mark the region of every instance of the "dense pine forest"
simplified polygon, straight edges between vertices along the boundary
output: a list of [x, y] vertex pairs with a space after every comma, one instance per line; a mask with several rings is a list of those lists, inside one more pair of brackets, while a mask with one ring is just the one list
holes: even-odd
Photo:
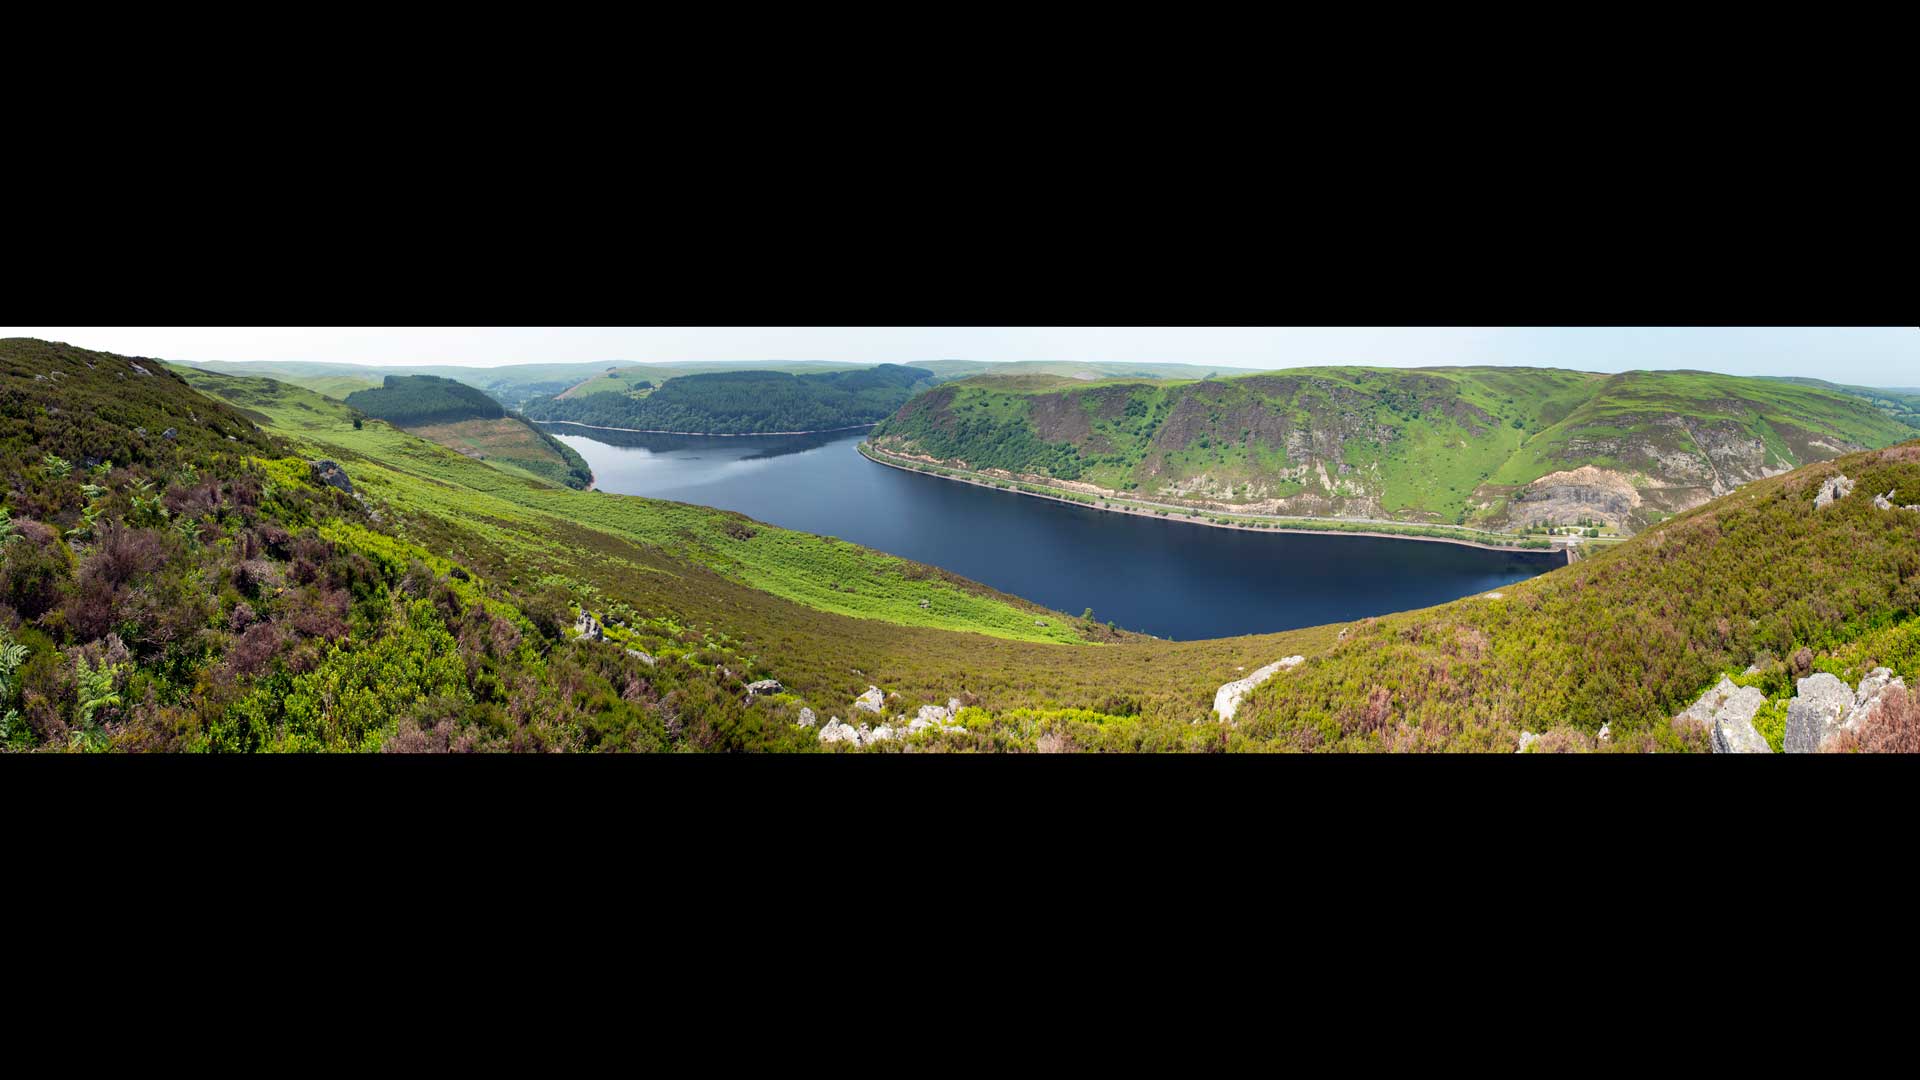
[[873, 423], [893, 412], [918, 388], [930, 384], [934, 374], [923, 369], [884, 364], [872, 368], [798, 375], [772, 371], [717, 372], [679, 376], [656, 387], [650, 380], [627, 381], [616, 390], [561, 396], [529, 402], [524, 411], [527, 418], [649, 431], [731, 434], [822, 431]]

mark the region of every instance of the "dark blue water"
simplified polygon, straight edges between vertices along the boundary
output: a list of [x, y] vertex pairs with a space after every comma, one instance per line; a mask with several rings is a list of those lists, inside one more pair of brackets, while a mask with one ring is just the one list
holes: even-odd
[[1498, 552], [1449, 544], [1352, 536], [1317, 536], [1218, 529], [1106, 512], [908, 473], [868, 461], [855, 450], [863, 431], [814, 436], [732, 438], [640, 435], [543, 424], [590, 462], [600, 489], [720, 507], [791, 529], [829, 535], [946, 569], [1074, 615], [1086, 608], [1124, 628], [1181, 640], [1284, 630], [1427, 606], [1516, 582], [1565, 563], [1559, 554]]

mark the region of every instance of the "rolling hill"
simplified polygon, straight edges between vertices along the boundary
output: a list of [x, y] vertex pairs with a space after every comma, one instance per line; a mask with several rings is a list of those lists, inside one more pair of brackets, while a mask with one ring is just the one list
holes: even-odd
[[920, 368], [883, 364], [870, 368], [803, 374], [753, 370], [685, 374], [658, 384], [616, 371], [557, 397], [537, 400], [525, 407], [529, 419], [644, 431], [720, 434], [792, 433], [839, 429], [876, 422], [896, 410], [918, 388], [932, 383], [933, 374]]
[[1497, 530], [1586, 523], [1630, 533], [1757, 479], [1862, 448], [1885, 446], [1917, 431], [1853, 396], [1771, 380], [1692, 372], [1631, 372], [1615, 375], [1522, 368], [1304, 368], [1197, 381], [1071, 380], [1041, 375], [986, 375], [943, 384], [917, 395], [873, 431], [869, 445], [878, 451], [969, 471], [1061, 485], [1081, 493], [1240, 513], [1450, 524]]
[[[1854, 680], [1881, 664], [1911, 682], [1920, 674], [1920, 513], [1875, 495], [1920, 492], [1920, 442], [1855, 452], [1746, 485], [1589, 559], [1507, 589], [1405, 614], [1278, 634], [1178, 643], [1113, 632], [916, 563], [699, 506], [566, 489], [476, 461], [300, 388], [266, 379], [176, 373], [156, 362], [18, 338], [0, 345], [0, 745], [8, 750], [159, 751], [1251, 751], [1512, 750], [1539, 731], [1553, 748], [1627, 752], [1706, 749], [1700, 727], [1672, 717], [1726, 675], [1765, 696], [1758, 727], [1777, 741], [1795, 679], [1816, 671]], [[820, 730], [870, 696], [892, 737], [824, 743]], [[1223, 686], [1297, 656], [1223, 720], [1213, 707]], [[1593, 398], [1559, 375], [1545, 397], [1566, 405], [1551, 429]], [[904, 719], [929, 710], [941, 718], [910, 732]], [[1832, 498], [1840, 474], [1857, 490]]]

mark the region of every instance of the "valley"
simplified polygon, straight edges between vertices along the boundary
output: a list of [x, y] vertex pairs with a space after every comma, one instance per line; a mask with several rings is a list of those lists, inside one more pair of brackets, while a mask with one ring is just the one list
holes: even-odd
[[[1199, 380], [976, 374], [919, 388], [871, 433], [873, 448], [1009, 475], [1207, 513], [1325, 516], [1328, 525], [1502, 531], [1585, 512], [1632, 536], [1566, 566], [1473, 582], [1484, 561], [1551, 557], [1391, 539], [1195, 528], [923, 476], [861, 458], [858, 435], [672, 444], [673, 436], [553, 437], [613, 487], [623, 470], [683, 470], [642, 496], [579, 489], [516, 463], [486, 425], [511, 417], [398, 411], [400, 425], [293, 383], [13, 337], [0, 341], [0, 741], [9, 752], [1033, 752], [1670, 752], [1908, 749], [1913, 711], [1904, 689], [1920, 670], [1920, 440], [1874, 399], [1817, 386], [1690, 372], [1318, 368]], [[1385, 584], [1372, 607], [1314, 608], [1310, 590], [1390, 572], [1414, 559], [1448, 591], [1422, 598], [1418, 574]], [[1136, 632], [1199, 604], [1253, 621], [1194, 624], [1194, 641]], [[1132, 620], [1082, 599], [1091, 583], [1168, 602]], [[943, 547], [923, 561], [848, 539], [855, 526]], [[711, 505], [736, 495], [781, 499], [797, 528]], [[851, 491], [843, 503], [771, 466], [802, 461]], [[1084, 552], [1073, 568], [1029, 553]], [[912, 512], [947, 501], [953, 517]]]

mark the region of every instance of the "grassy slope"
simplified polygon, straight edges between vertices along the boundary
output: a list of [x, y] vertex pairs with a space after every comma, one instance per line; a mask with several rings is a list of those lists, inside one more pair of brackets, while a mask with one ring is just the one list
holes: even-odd
[[[344, 461], [357, 486], [398, 517], [403, 535], [503, 582], [523, 584], [554, 577], [600, 598], [733, 640], [794, 689], [844, 716], [844, 703], [872, 682], [922, 702], [970, 691], [997, 708], [1095, 705], [1118, 694], [1133, 698], [1145, 714], [1183, 725], [1206, 717], [1218, 685], [1282, 655], [1319, 652], [1332, 643], [1339, 626], [1194, 642], [1166, 642], [1133, 635], [1093, 648], [1078, 643], [1077, 620], [934, 569], [838, 541], [774, 528], [731, 513], [677, 503], [543, 487], [475, 462], [374, 421], [355, 432], [336, 403], [264, 379], [208, 384], [308, 450]], [[742, 541], [727, 532], [744, 526], [754, 534]]]
[[[1810, 436], [1880, 447], [1912, 434], [1912, 429], [1844, 395], [1772, 381], [1687, 372], [1633, 373], [1612, 377], [1551, 369], [1481, 368], [1381, 369], [1301, 368], [1200, 382], [1138, 383], [1124, 378], [1082, 382], [1046, 375], [987, 375], [940, 387], [905, 407], [875, 433], [900, 449], [1020, 471], [1046, 472], [1116, 491], [1144, 494], [1202, 477], [1231, 504], [1257, 489], [1275, 498], [1327, 491], [1317, 475], [1285, 475], [1301, 463], [1272, 441], [1249, 435], [1250, 410], [1284, 418], [1297, 430], [1339, 428], [1339, 460], [1350, 466], [1386, 517], [1469, 524], [1496, 519], [1502, 506], [1484, 485], [1522, 485], [1550, 473], [1587, 463], [1618, 464], [1567, 450], [1570, 439], [1619, 435], [1697, 454], [1698, 446], [1654, 422], [1666, 416], [1732, 424], [1765, 443], [1774, 468], [1803, 464]], [[1042, 398], [1075, 401], [1087, 410], [1087, 432], [1077, 454], [1034, 419]], [[1103, 406], [1103, 391], [1129, 386], [1124, 414]], [[1161, 438], [1170, 420], [1192, 428], [1183, 441]], [[1204, 417], [1180, 416], [1188, 398], [1203, 402]]]

